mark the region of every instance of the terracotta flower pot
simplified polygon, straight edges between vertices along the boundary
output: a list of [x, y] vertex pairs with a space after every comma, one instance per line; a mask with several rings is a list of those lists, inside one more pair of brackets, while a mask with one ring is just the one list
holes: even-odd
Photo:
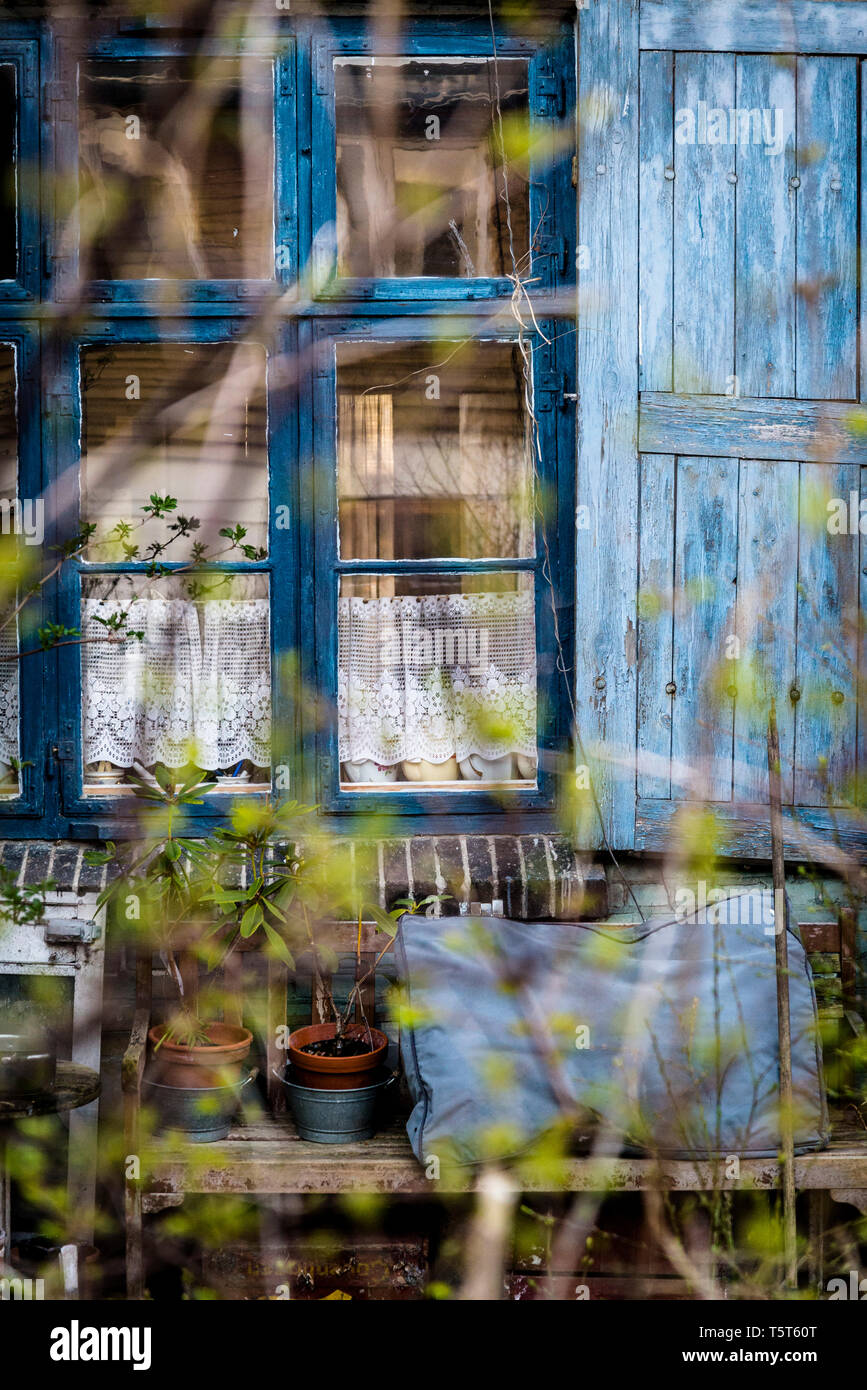
[[337, 1026], [333, 1022], [315, 1025], [310, 1025], [294, 1030], [289, 1036], [288, 1059], [293, 1068], [292, 1079], [296, 1084], [314, 1089], [331, 1090], [347, 1090], [371, 1084], [377, 1069], [384, 1064], [389, 1041], [385, 1034], [374, 1028], [369, 1029], [363, 1024], [349, 1024], [344, 1031], [346, 1037], [367, 1041], [369, 1036], [373, 1043], [373, 1051], [363, 1055], [343, 1057], [327, 1057], [312, 1055], [301, 1050], [306, 1044], [334, 1038]]
[[239, 1081], [242, 1065], [250, 1050], [252, 1039], [251, 1030], [237, 1025], [215, 1022], [207, 1025], [208, 1044], [186, 1045], [168, 1039], [157, 1047], [165, 1031], [166, 1024], [158, 1024], [151, 1028], [148, 1035], [153, 1049], [154, 1074], [152, 1079], [162, 1084], [184, 1089], [229, 1086]]

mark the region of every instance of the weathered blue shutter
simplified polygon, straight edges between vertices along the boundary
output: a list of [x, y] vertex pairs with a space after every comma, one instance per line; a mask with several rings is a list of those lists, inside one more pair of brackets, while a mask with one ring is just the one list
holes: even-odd
[[[579, 288], [579, 504], [587, 505], [590, 527], [578, 529], [577, 682], [579, 728], [592, 760], [610, 838], [617, 847], [663, 849], [679, 808], [705, 800], [730, 827], [728, 850], [742, 855], [767, 853], [766, 711], [775, 697], [781, 736], [784, 797], [803, 827], [823, 836], [835, 825], [846, 843], [860, 838], [850, 815], [865, 732], [858, 719], [859, 629], [867, 545], [859, 533], [858, 506], [867, 489], [864, 431], [865, 370], [859, 358], [858, 248], [865, 211], [859, 183], [861, 53], [867, 53], [867, 4], [794, 1], [784, 11], [748, 0], [592, 0], [579, 17], [579, 241], [585, 249]], [[847, 529], [829, 529], [829, 500], [846, 504]], [[807, 850], [801, 832], [790, 826], [791, 850]]]

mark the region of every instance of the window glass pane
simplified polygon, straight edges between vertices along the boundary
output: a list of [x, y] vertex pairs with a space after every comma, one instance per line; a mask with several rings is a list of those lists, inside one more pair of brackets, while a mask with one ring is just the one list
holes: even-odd
[[533, 784], [536, 777], [537, 686], [533, 581], [524, 574], [411, 576], [343, 576], [339, 600], [339, 744], [342, 786], [411, 788], [426, 785]]
[[19, 497], [18, 481], [17, 392], [16, 351], [12, 344], [0, 344], [0, 797], [15, 796], [19, 791], [19, 779], [15, 765], [19, 757], [19, 628], [26, 628], [33, 619], [34, 609], [25, 608], [20, 616], [14, 615], [19, 594], [28, 579], [33, 580], [43, 538], [43, 499]]
[[490, 341], [459, 344], [440, 341], [434, 343], [340, 344], [337, 350], [338, 424], [338, 478], [340, 551], [342, 558], [412, 559], [442, 557], [527, 557], [533, 555], [532, 482], [520, 354], [515, 343]]
[[[88, 555], [98, 561], [149, 557], [151, 545], [170, 543], [161, 558], [180, 561], [190, 559], [195, 545], [205, 545], [208, 558], [244, 560], [244, 553], [219, 534], [221, 528], [241, 526], [247, 531], [242, 542], [258, 552], [267, 548], [268, 482], [265, 348], [254, 344], [132, 344], [82, 349], [83, 412], [82, 517], [99, 528]], [[159, 519], [143, 517], [142, 509], [153, 494], [175, 498], [178, 506]], [[200, 523], [189, 535], [172, 537], [180, 516]]]
[[514, 273], [514, 262], [524, 270], [529, 249], [528, 182], [512, 158], [504, 181], [496, 98], [498, 81], [506, 150], [526, 142], [528, 114], [527, 64], [523, 61], [478, 59], [379, 59], [337, 59], [335, 65], [338, 274], [363, 277], [422, 276], [491, 277]]
[[104, 279], [269, 277], [273, 269], [273, 153], [272, 66], [265, 59], [209, 59], [194, 68], [189, 61], [161, 59], [87, 63], [82, 69], [80, 81], [80, 228], [82, 271], [86, 277]]
[[18, 271], [16, 202], [17, 164], [17, 127], [16, 72], [12, 65], [1, 65], [0, 70], [0, 279], [15, 279]]
[[[0, 343], [0, 498], [12, 502], [18, 495], [17, 394], [16, 350], [13, 345]], [[3, 512], [2, 529], [4, 535], [15, 529], [14, 522], [10, 525]]]
[[0, 1016], [4, 1032], [14, 1033], [35, 1030], [53, 1035], [59, 1058], [69, 1058], [72, 1047], [73, 1004], [74, 981], [72, 977], [46, 974], [0, 973]]
[[269, 590], [267, 576], [200, 572], [150, 580], [144, 575], [102, 575], [84, 579], [82, 598], [82, 726], [86, 789], [96, 792], [130, 791], [129, 776], [146, 776], [158, 765], [169, 769], [198, 768], [215, 783], [215, 790], [242, 791], [269, 783], [271, 702]]

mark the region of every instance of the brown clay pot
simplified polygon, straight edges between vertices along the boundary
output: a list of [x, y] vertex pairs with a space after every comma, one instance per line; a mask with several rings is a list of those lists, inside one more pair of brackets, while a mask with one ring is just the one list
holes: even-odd
[[[348, 1090], [372, 1084], [376, 1071], [384, 1064], [389, 1041], [385, 1034], [372, 1027], [369, 1032], [375, 1050], [365, 1055], [344, 1057], [320, 1057], [299, 1050], [306, 1044], [333, 1038], [337, 1027], [333, 1022], [307, 1026], [294, 1030], [289, 1036], [288, 1057], [293, 1069], [291, 1078], [296, 1085], [323, 1090]], [[368, 1030], [365, 1024], [349, 1024], [344, 1031], [347, 1037], [368, 1040]]]
[[210, 1043], [190, 1046], [167, 1040], [156, 1049], [166, 1027], [161, 1023], [151, 1028], [148, 1035], [153, 1051], [153, 1081], [183, 1089], [212, 1087], [233, 1085], [240, 1080], [242, 1065], [250, 1050], [252, 1039], [252, 1031], [241, 1026], [214, 1021], [206, 1027]]

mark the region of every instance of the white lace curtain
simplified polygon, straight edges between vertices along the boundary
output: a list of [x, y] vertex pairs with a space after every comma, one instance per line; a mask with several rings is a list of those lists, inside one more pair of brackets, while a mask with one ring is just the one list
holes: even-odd
[[[159, 762], [171, 767], [183, 766], [191, 757], [204, 770], [224, 769], [244, 759], [265, 767], [271, 760], [269, 605], [266, 598], [246, 598], [116, 597], [86, 597], [82, 603], [83, 719], [84, 762], [106, 760], [127, 768], [135, 759], [146, 766]], [[99, 640], [113, 634], [97, 621], [125, 611], [127, 630], [145, 635], [116, 643]]]
[[339, 600], [339, 754], [341, 761], [372, 760], [382, 765], [421, 758], [439, 764], [454, 755], [460, 760], [474, 753], [493, 759], [511, 753], [536, 756], [536, 667], [533, 593], [529, 590], [503, 594], [489, 593], [387, 597], [374, 599], [343, 597]]
[[19, 662], [13, 659], [18, 652], [18, 634], [17, 621], [13, 620], [0, 630], [0, 761], [8, 765], [19, 756]]

